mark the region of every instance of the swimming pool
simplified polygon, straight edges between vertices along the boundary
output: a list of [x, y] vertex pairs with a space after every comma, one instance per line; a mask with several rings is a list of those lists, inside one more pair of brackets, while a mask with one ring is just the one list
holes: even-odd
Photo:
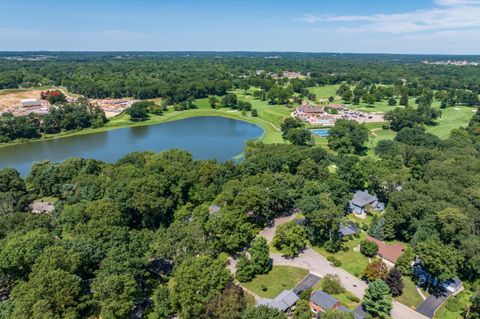
[[311, 131], [316, 135], [322, 137], [327, 137], [329, 134], [329, 129], [312, 129]]

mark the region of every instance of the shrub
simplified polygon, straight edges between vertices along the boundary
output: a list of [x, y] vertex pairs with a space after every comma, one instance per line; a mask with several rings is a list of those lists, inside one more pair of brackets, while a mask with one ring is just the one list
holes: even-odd
[[372, 282], [378, 279], [386, 280], [385, 279], [388, 274], [388, 269], [384, 262], [379, 259], [377, 259], [372, 262], [366, 266], [363, 272], [362, 277], [366, 279], [370, 282]]
[[329, 261], [333, 264], [333, 266], [337, 267], [341, 267], [342, 266], [342, 262], [333, 256], [328, 256], [327, 259]]
[[344, 292], [345, 292], [345, 288], [341, 285], [340, 279], [338, 275], [334, 275], [328, 274], [322, 280], [321, 284], [322, 290], [329, 294], [335, 295], [336, 294], [340, 294]]
[[376, 255], [378, 251], [378, 245], [375, 243], [367, 240], [363, 240], [360, 245], [360, 250], [362, 254], [368, 257], [372, 257]]
[[350, 294], [347, 295], [347, 299], [348, 299], [353, 302], [356, 302], [354, 303], [360, 302], [360, 299], [354, 295]]

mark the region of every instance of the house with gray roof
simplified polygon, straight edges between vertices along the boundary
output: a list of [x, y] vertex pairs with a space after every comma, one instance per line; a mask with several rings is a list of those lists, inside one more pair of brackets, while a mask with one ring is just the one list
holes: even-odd
[[358, 215], [364, 215], [368, 206], [373, 210], [378, 211], [383, 211], [385, 207], [385, 204], [379, 201], [377, 197], [371, 194], [369, 194], [368, 190], [363, 191], [357, 191], [354, 195], [352, 199], [349, 203], [349, 207], [350, 211]]
[[354, 312], [344, 306], [341, 305], [339, 300], [332, 296], [320, 290], [317, 290], [312, 293], [309, 301], [309, 305], [312, 311], [316, 314], [321, 317], [321, 313], [322, 313], [328, 310], [353, 313], [355, 319], [362, 319], [366, 318], [362, 314]]
[[259, 305], [263, 305], [280, 310], [280, 311], [285, 312], [293, 306], [299, 299], [299, 297], [293, 291], [285, 290], [284, 290], [274, 299], [273, 300], [267, 299], [262, 300], [259, 304]]
[[359, 228], [351, 221], [346, 222], [348, 223], [341, 223], [339, 229], [340, 235], [343, 237], [347, 237], [352, 236], [358, 233], [359, 232]]

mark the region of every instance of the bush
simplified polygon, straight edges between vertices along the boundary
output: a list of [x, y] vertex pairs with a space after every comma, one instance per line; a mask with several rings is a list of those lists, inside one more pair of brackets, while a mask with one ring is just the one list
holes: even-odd
[[457, 295], [449, 298], [446, 304], [446, 307], [449, 311], [454, 312], [459, 312], [466, 309], [467, 305], [465, 303], [461, 298], [461, 295]]
[[350, 294], [347, 295], [347, 299], [348, 299], [353, 302], [356, 302], [354, 303], [360, 302], [360, 299], [354, 295]]
[[342, 266], [342, 262], [333, 256], [328, 256], [327, 259], [329, 261], [333, 264], [333, 266], [337, 267], [341, 267]]
[[313, 290], [314, 289], [311, 288], [307, 289], [301, 292], [299, 297], [301, 298], [299, 299], [305, 300], [309, 300], [311, 295], [313, 291]]
[[338, 275], [334, 275], [328, 274], [322, 279], [321, 286], [323, 291], [329, 294], [335, 295], [336, 294], [340, 294], [344, 292], [345, 292], [345, 288], [341, 285], [340, 279]]
[[258, 111], [256, 109], [252, 109], [251, 112], [251, 116], [253, 117], [257, 117], [258, 115]]
[[372, 257], [376, 255], [378, 251], [378, 245], [375, 243], [367, 240], [363, 240], [360, 245], [360, 250], [362, 254], [368, 257]]

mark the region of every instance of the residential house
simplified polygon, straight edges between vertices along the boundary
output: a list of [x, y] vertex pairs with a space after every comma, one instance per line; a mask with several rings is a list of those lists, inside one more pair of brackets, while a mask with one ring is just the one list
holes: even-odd
[[317, 290], [312, 293], [309, 301], [309, 305], [313, 313], [317, 314], [317, 317], [321, 317], [321, 313], [322, 313], [328, 310], [353, 313], [355, 319], [363, 319], [366, 317], [359, 313], [353, 312], [347, 308], [341, 305], [339, 300], [332, 296], [320, 290]]
[[341, 223], [340, 226], [339, 231], [341, 236], [344, 237], [349, 237], [354, 235], [358, 233], [359, 232], [359, 228], [351, 221], [346, 222], [348, 223]]
[[363, 191], [357, 191], [354, 195], [352, 199], [349, 204], [350, 211], [358, 215], [363, 215], [367, 212], [369, 208], [375, 211], [383, 211], [385, 207], [385, 204], [379, 201], [379, 200], [376, 196], [369, 194], [368, 190]]
[[377, 255], [385, 261], [389, 266], [394, 266], [398, 259], [403, 253], [405, 248], [403, 244], [400, 243], [391, 245], [386, 243], [371, 236], [367, 236], [365, 240], [376, 243], [378, 247]]
[[412, 272], [415, 277], [421, 282], [419, 283], [425, 283], [429, 281], [432, 283], [430, 285], [442, 287], [446, 291], [452, 294], [456, 294], [462, 290], [463, 290], [463, 284], [461, 280], [457, 277], [453, 278], [449, 280], [441, 281], [437, 278], [432, 278], [428, 271], [424, 270], [421, 259], [417, 257], [414, 262], [412, 268]]
[[284, 290], [273, 300], [265, 299], [259, 303], [259, 305], [263, 305], [280, 310], [280, 311], [285, 312], [289, 310], [299, 299], [299, 297], [293, 291], [285, 290]]

